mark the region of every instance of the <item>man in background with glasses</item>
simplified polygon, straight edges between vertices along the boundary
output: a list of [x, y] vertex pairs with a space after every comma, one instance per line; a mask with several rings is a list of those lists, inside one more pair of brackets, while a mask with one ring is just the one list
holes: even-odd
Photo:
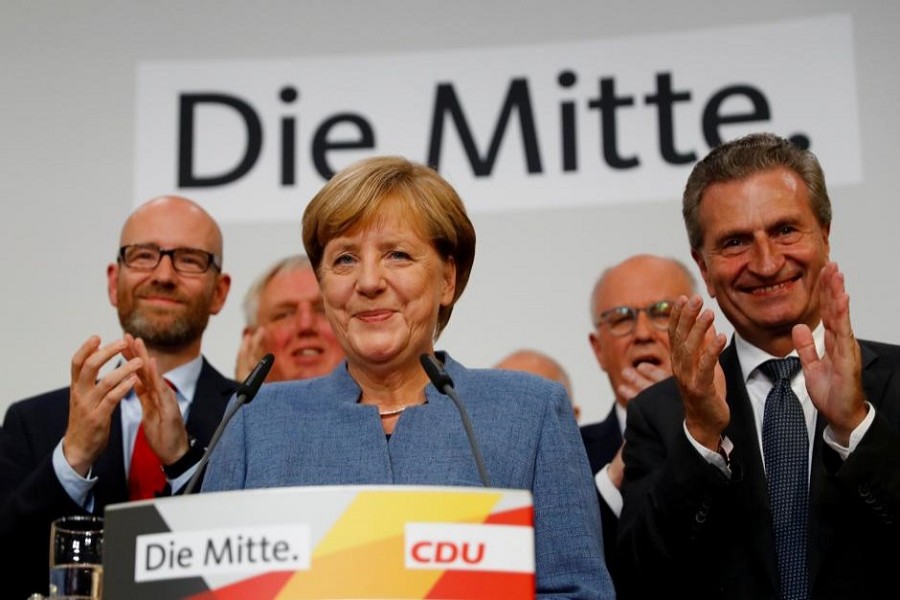
[[669, 353], [668, 320], [675, 299], [682, 295], [693, 295], [696, 286], [694, 277], [685, 265], [674, 259], [650, 255], [635, 255], [604, 271], [595, 283], [591, 296], [590, 311], [594, 328], [589, 335], [589, 341], [600, 366], [606, 373], [615, 396], [613, 407], [603, 422], [582, 426], [581, 432], [600, 498], [605, 554], [608, 567], [615, 583], [617, 574], [616, 534], [623, 501], [618, 489], [622, 483], [624, 466], [621, 457], [627, 405], [640, 391], [672, 374]]
[[[2, 562], [4, 597], [24, 598], [33, 592], [47, 593], [49, 526], [59, 516], [88, 513], [101, 515], [108, 504], [166, 495], [184, 485], [220, 420], [236, 384], [216, 371], [201, 355], [201, 340], [210, 316], [218, 313], [226, 302], [231, 278], [222, 272], [223, 243], [219, 226], [202, 208], [188, 199], [170, 196], [153, 199], [135, 209], [123, 226], [116, 262], [107, 266], [108, 294], [125, 334], [123, 338], [103, 344], [98, 336], [90, 336], [72, 357], [70, 386], [10, 405], [4, 420], [0, 448], [0, 545], [8, 554]], [[134, 396], [136, 384], [142, 398]]]

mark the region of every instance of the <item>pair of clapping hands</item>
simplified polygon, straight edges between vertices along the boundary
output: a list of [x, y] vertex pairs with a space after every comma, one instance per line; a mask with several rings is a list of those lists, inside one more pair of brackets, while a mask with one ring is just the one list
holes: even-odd
[[[95, 461], [105, 449], [109, 439], [112, 415], [121, 401], [133, 388], [141, 403], [143, 412], [142, 421], [149, 445], [163, 465], [173, 463], [189, 449], [188, 437], [174, 391], [160, 373], [155, 359], [151, 357], [143, 340], [127, 334], [123, 338], [102, 346], [100, 336], [91, 336], [74, 354], [71, 365], [71, 378], [68, 422], [63, 442], [63, 453], [70, 466], [82, 476], [86, 476]], [[124, 358], [111, 371], [101, 376], [100, 371], [120, 354]]]

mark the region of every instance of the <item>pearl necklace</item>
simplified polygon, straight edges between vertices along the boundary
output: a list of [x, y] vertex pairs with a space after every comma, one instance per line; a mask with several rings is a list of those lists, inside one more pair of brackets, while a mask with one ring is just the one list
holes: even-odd
[[408, 407], [406, 406], [401, 407], [401, 408], [393, 410], [383, 412], [379, 411], [379, 416], [382, 418], [387, 418], [398, 415], [404, 411]]

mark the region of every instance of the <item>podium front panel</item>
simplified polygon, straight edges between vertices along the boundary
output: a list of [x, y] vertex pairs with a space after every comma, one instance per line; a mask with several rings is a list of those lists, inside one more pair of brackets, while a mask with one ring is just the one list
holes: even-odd
[[261, 489], [200, 494], [113, 505], [106, 508], [104, 542], [104, 596], [111, 599], [156, 600], [166, 598], [200, 600], [348, 598], [447, 599], [533, 599], [535, 595], [535, 567], [532, 498], [529, 491], [459, 487], [409, 486], [323, 486]]

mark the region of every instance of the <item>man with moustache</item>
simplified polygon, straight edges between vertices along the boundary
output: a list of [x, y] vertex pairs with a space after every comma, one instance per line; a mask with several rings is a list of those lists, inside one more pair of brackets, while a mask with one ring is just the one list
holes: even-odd
[[265, 354], [272, 353], [276, 360], [265, 381], [270, 382], [310, 378], [328, 374], [343, 360], [344, 354], [326, 318], [320, 289], [314, 272], [308, 258], [302, 255], [292, 255], [278, 261], [267, 269], [249, 288], [244, 299], [245, 326], [236, 365], [236, 379], [243, 381]]
[[669, 336], [667, 330], [669, 317], [675, 298], [693, 293], [696, 286], [694, 277], [685, 265], [675, 259], [645, 254], [632, 256], [603, 271], [596, 281], [591, 295], [590, 312], [594, 328], [589, 335], [589, 342], [599, 365], [606, 374], [614, 393], [615, 401], [607, 417], [602, 422], [581, 426], [581, 433], [600, 498], [605, 556], [614, 584], [618, 585], [618, 554], [616, 548], [618, 521], [622, 508], [621, 486], [624, 468], [621, 455], [628, 403], [643, 389], [671, 375]]
[[677, 298], [669, 322], [674, 376], [643, 391], [629, 405], [625, 447], [624, 505], [619, 528], [619, 552], [628, 573], [628, 597], [860, 599], [892, 596], [900, 550], [900, 346], [856, 339], [852, 327], [844, 276], [830, 257], [831, 207], [823, 172], [815, 155], [778, 136], [763, 133], [746, 136], [716, 147], [693, 168], [683, 195], [683, 213], [692, 252], [708, 290], [736, 332], [730, 345], [714, 324], [714, 314], [697, 295]]
[[[103, 344], [98, 336], [90, 336], [72, 357], [70, 386], [12, 404], [6, 413], [0, 442], [0, 545], [7, 556], [2, 560], [4, 596], [23, 599], [33, 592], [47, 593], [49, 528], [53, 519], [70, 514], [102, 514], [107, 504], [164, 495], [184, 485], [220, 420], [236, 385], [216, 371], [201, 355], [201, 340], [210, 316], [220, 312], [229, 291], [230, 277], [222, 272], [223, 243], [219, 226], [201, 207], [184, 197], [168, 196], [152, 199], [136, 209], [123, 225], [117, 261], [107, 267], [108, 298], [118, 312], [124, 338]], [[100, 370], [109, 364], [110, 370], [103, 376]]]

